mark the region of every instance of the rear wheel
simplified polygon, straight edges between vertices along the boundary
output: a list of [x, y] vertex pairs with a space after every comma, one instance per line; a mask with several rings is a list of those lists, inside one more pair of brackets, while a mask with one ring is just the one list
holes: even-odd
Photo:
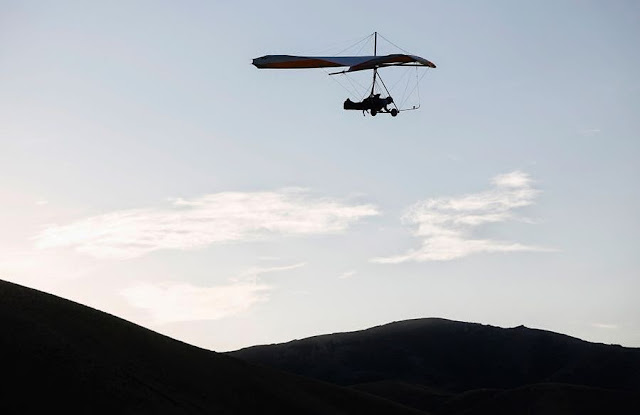
[[371, 109], [371, 115], [374, 116], [377, 114], [377, 110], [375, 109]]
[[394, 109], [391, 109], [391, 115], [394, 117], [398, 115], [398, 110], [396, 108], [392, 108]]

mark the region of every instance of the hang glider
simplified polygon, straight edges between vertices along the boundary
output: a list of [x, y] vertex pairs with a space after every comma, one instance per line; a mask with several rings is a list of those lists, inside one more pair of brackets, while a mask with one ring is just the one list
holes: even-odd
[[436, 68], [435, 64], [426, 59], [414, 55], [402, 54], [391, 54], [383, 56], [348, 56], [326, 57], [313, 57], [282, 55], [267, 55], [253, 60], [252, 64], [260, 69], [303, 69], [316, 68], [339, 67], [350, 67], [345, 72], [350, 72], [375, 69], [383, 67], [394, 66], [425, 66], [431, 68]]
[[[406, 53], [400, 53], [384, 55], [377, 55], [377, 43], [378, 33], [374, 32], [374, 54], [365, 56], [332, 56], [326, 57], [314, 56], [268, 55], [253, 59], [252, 64], [259, 69], [295, 69], [336, 68], [344, 67], [348, 68], [338, 72], [330, 73], [330, 75], [347, 74], [360, 71], [371, 70], [373, 74], [373, 78], [368, 96], [362, 97], [360, 101], [352, 101], [348, 99], [344, 102], [343, 109], [348, 110], [361, 110], [363, 114], [368, 113], [374, 116], [378, 113], [388, 113], [395, 117], [401, 111], [418, 109], [420, 105], [402, 109], [398, 108], [386, 86], [378, 74], [379, 69], [390, 67], [409, 67], [436, 68], [435, 64], [422, 57]], [[386, 91], [387, 97], [381, 97], [382, 89], [378, 86], [380, 91], [376, 92], [376, 88], [378, 79]], [[389, 109], [390, 104], [395, 108]]]

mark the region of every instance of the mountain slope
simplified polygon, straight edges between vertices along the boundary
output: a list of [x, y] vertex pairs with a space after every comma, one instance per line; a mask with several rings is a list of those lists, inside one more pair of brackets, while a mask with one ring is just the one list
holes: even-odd
[[267, 366], [361, 390], [423, 410], [445, 414], [474, 413], [513, 413], [526, 408], [531, 413], [596, 413], [603, 408], [638, 407], [640, 392], [640, 349], [592, 343], [557, 333], [520, 327], [508, 329], [478, 324], [429, 318], [397, 322], [356, 332], [318, 336], [276, 345], [256, 346], [231, 352], [230, 355]]
[[0, 362], [5, 386], [0, 391], [0, 413], [32, 413], [39, 411], [74, 413], [205, 413], [228, 414], [279, 413], [332, 414], [415, 414], [419, 412], [367, 394], [253, 365], [234, 358], [188, 345], [113, 316], [49, 294], [6, 282], [0, 280], [0, 325], [3, 331], [0, 337]]
[[480, 388], [513, 388], [529, 384], [551, 382], [633, 391], [640, 391], [640, 349], [591, 343], [561, 334], [522, 327], [508, 329], [478, 324], [429, 318], [397, 322], [356, 332], [318, 336], [281, 344], [251, 347], [232, 352], [232, 356], [299, 374], [343, 385], [349, 385], [393, 379], [419, 384], [447, 392], [459, 392]]
[[571, 414], [582, 415], [636, 413], [640, 412], [640, 399], [629, 392], [609, 390], [582, 386], [550, 383], [551, 384], [536, 384], [508, 390], [484, 389], [462, 393], [446, 402], [437, 411], [437, 415], [481, 415], [485, 414], [498, 415], [507, 415], [523, 413], [534, 415]]

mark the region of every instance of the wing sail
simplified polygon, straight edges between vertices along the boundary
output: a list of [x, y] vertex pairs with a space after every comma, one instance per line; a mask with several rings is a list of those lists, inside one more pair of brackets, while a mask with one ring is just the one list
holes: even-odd
[[414, 55], [400, 54], [392, 54], [383, 56], [352, 56], [330, 57], [313, 57], [282, 55], [268, 55], [253, 59], [253, 65], [260, 69], [297, 69], [314, 68], [337, 67], [350, 67], [344, 72], [349, 72], [372, 69], [387, 66], [399, 66], [406, 65], [423, 66], [433, 68], [437, 66], [426, 59]]

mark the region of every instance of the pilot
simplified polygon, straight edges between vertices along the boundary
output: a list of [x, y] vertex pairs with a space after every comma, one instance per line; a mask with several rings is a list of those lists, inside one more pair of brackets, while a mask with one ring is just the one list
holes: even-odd
[[380, 98], [380, 94], [378, 93], [369, 98], [370, 99], [371, 107], [372, 109], [376, 109], [378, 111], [384, 110], [384, 112], [389, 112], [389, 110], [387, 106], [394, 102], [391, 96], [386, 97], [388, 98]]

